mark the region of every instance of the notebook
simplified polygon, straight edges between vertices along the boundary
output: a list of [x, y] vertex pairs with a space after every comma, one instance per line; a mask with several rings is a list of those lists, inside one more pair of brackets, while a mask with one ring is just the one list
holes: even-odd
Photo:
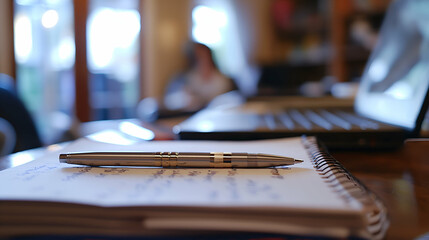
[[387, 11], [380, 33], [378, 43], [372, 53], [362, 77], [357, 95], [351, 108], [344, 107], [343, 100], [336, 99], [333, 103], [331, 98], [326, 105], [322, 106], [326, 99], [285, 98], [281, 101], [258, 102], [257, 109], [254, 102], [249, 102], [238, 107], [220, 108], [208, 108], [198, 113], [175, 127], [175, 131], [180, 139], [224, 139], [228, 140], [258, 139], [295, 136], [304, 134], [317, 136], [330, 148], [392, 148], [401, 146], [405, 138], [418, 136], [428, 105], [429, 73], [429, 33], [426, 26], [429, 19], [427, 14], [428, 6], [418, 1], [411, 1], [402, 0], [394, 1]]
[[[271, 140], [239, 141], [170, 141], [142, 142], [129, 145], [121, 145], [98, 142], [85, 138], [76, 141], [59, 151], [51, 153], [32, 162], [0, 172], [0, 238], [28, 235], [33, 236], [61, 235], [80, 236], [115, 236], [130, 237], [147, 236], [158, 237], [203, 236], [242, 234], [268, 234], [272, 236], [325, 237], [329, 239], [381, 239], [385, 234], [388, 224], [385, 208], [381, 202], [335, 160], [319, 148], [315, 138], [297, 138]], [[199, 151], [256, 152], [283, 155], [301, 159], [305, 162], [287, 167], [247, 169], [226, 169], [206, 168], [182, 169], [122, 167], [89, 167], [59, 163], [58, 155], [65, 152], [88, 151]]]

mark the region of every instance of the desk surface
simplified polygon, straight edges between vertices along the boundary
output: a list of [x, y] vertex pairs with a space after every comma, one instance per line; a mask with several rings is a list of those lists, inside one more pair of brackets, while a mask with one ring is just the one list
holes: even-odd
[[404, 147], [395, 151], [385, 152], [335, 152], [331, 154], [338, 160], [355, 176], [371, 190], [380, 197], [387, 207], [391, 222], [386, 239], [414, 239], [423, 235], [427, 235], [425, 239], [429, 239], [429, 141], [407, 141]]
[[[391, 224], [386, 237], [387, 240], [398, 239], [415, 239], [420, 236], [428, 234], [425, 239], [429, 239], [429, 141], [408, 141], [403, 148], [394, 151], [384, 152], [363, 152], [353, 151], [331, 152], [332, 155], [338, 160], [354, 175], [370, 189], [382, 199], [388, 210], [390, 218]], [[39, 156], [46, 150], [35, 149], [5, 157], [0, 159], [0, 170], [22, 164]]]

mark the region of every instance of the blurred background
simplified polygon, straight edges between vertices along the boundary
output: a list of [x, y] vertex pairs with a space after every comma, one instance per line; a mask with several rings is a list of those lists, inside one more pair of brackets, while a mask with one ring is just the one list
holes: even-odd
[[[136, 109], [141, 100], [150, 98], [162, 107], [166, 88], [172, 78], [186, 67], [185, 46], [191, 41], [202, 43], [211, 49], [219, 71], [231, 78], [242, 96], [306, 95], [311, 97], [333, 94], [330, 87], [335, 83], [349, 83], [358, 82], [370, 52], [377, 38], [377, 33], [389, 2], [388, 0], [212, 0], [2, 0], [0, 6], [0, 73], [7, 75], [1, 80], [12, 87], [30, 113], [43, 144], [51, 144], [73, 137], [67, 135], [77, 123], [102, 120], [137, 118]], [[353, 96], [351, 92], [342, 92], [345, 96]]]

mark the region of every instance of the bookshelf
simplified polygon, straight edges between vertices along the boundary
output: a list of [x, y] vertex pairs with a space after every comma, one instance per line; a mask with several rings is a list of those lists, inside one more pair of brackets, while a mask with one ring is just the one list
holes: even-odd
[[332, 17], [330, 23], [331, 33], [330, 35], [334, 54], [330, 62], [330, 71], [338, 80], [343, 82], [352, 80], [361, 74], [366, 61], [369, 55], [377, 36], [377, 32], [384, 16], [384, 13], [391, 0], [378, 0], [352, 1], [332, 0]]
[[[285, 76], [291, 76], [286, 80], [294, 83], [283, 84], [288, 86], [292, 85], [297, 86], [307, 81], [319, 82], [327, 76], [333, 76], [335, 80], [341, 82], [352, 81], [360, 76], [377, 37], [377, 33], [390, 0], [353, 0], [348, 1], [338, 0], [273, 0], [270, 4], [271, 21], [266, 24], [271, 30], [272, 38], [265, 40], [270, 37], [261, 37], [262, 41], [270, 41], [270, 49], [266, 48], [264, 57], [255, 60], [262, 68], [263, 74], [260, 83], [263, 89], [261, 93], [272, 94], [290, 94], [291, 90], [282, 91], [275, 87], [275, 91], [266, 90], [263, 85], [267, 78], [264, 79], [264, 70], [277, 68], [277, 72], [284, 71], [276, 76], [280, 79], [271, 81], [276, 82], [284, 81]], [[291, 69], [297, 69], [297, 72], [291, 72]]]

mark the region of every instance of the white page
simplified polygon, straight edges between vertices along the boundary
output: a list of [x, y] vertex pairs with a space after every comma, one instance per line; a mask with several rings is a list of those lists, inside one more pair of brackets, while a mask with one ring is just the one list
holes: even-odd
[[[40, 200], [79, 203], [103, 206], [154, 206], [158, 205], [177, 206], [250, 206], [321, 209], [334, 210], [350, 210], [350, 206], [342, 199], [325, 183], [314, 169], [309, 157], [301, 142], [300, 138], [269, 140], [232, 142], [228, 141], [164, 141], [142, 142], [126, 146], [102, 143], [83, 138], [76, 141], [58, 152], [54, 152], [27, 164], [0, 172], [0, 200]], [[234, 169], [174, 169], [154, 168], [90, 167], [60, 163], [58, 159], [59, 153], [76, 152], [81, 151], [184, 151], [219, 152], [244, 152], [277, 154], [304, 160], [304, 162], [284, 168]]]

